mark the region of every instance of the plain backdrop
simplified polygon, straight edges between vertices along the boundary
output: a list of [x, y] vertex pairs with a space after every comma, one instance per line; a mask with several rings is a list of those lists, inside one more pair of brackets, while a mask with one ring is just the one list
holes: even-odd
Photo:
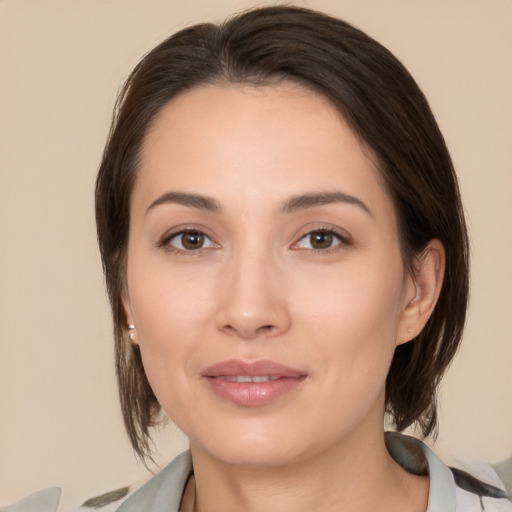
[[[64, 510], [72, 509], [88, 497], [147, 477], [147, 471], [134, 457], [123, 430], [114, 378], [111, 326], [95, 238], [92, 191], [95, 175], [110, 121], [112, 107], [121, 84], [141, 56], [169, 34], [189, 24], [206, 20], [220, 20], [226, 15], [258, 4], [241, 0], [102, 0], [0, 0], [0, 480], [0, 502], [6, 504], [42, 487], [56, 485], [64, 487]], [[497, 461], [512, 453], [512, 346], [510, 328], [512, 313], [512, 209], [510, 199], [512, 188], [512, 0], [356, 0], [311, 0], [296, 3], [333, 13], [357, 25], [391, 49], [411, 71], [427, 95], [450, 148], [459, 174], [473, 242], [472, 303], [463, 347], [447, 375], [441, 397], [441, 423], [437, 449], [447, 457], [462, 456]], [[172, 427], [156, 436], [161, 451], [160, 464], [186, 446], [186, 440]]]

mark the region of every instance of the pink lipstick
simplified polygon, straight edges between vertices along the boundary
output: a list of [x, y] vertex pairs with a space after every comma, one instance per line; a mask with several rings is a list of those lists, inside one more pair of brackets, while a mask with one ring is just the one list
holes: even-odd
[[202, 377], [207, 383], [212, 391], [220, 397], [237, 405], [248, 407], [255, 407], [269, 404], [286, 394], [296, 389], [308, 375], [302, 372], [268, 360], [262, 360], [249, 363], [239, 360], [229, 360], [210, 366], [202, 372]]

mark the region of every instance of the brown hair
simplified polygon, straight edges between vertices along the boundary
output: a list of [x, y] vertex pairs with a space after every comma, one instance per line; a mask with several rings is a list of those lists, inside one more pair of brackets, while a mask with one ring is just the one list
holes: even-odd
[[445, 142], [422, 92], [402, 64], [384, 47], [359, 30], [341, 20], [308, 9], [281, 6], [255, 9], [236, 16], [219, 25], [201, 24], [179, 31], [147, 54], [132, 72], [119, 96], [96, 184], [96, 211], [98, 238], [113, 315], [116, 346], [116, 365], [122, 410], [126, 428], [135, 451], [141, 458], [150, 455], [149, 429], [158, 419], [160, 406], [146, 378], [139, 351], [131, 346], [126, 335], [126, 319], [121, 299], [125, 277], [125, 262], [130, 220], [129, 205], [141, 148], [149, 126], [162, 107], [179, 93], [202, 84], [221, 83], [270, 84], [282, 80], [293, 81], [314, 90], [331, 101], [358, 135], [373, 152], [394, 201], [398, 217], [402, 256], [406, 268], [411, 271], [429, 241], [437, 237], [444, 244], [446, 252], [446, 272], [438, 303], [425, 328], [413, 341], [397, 347], [386, 382], [386, 407], [399, 431], [416, 422], [424, 435], [432, 434], [437, 426], [436, 389], [460, 342], [466, 315], [469, 281], [467, 233], [455, 173]]

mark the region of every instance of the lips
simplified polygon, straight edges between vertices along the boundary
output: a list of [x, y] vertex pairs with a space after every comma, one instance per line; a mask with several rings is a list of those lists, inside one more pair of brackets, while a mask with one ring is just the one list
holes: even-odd
[[298, 388], [307, 376], [304, 372], [267, 360], [262, 360], [249, 363], [238, 360], [232, 360], [219, 363], [209, 367], [202, 372], [202, 377], [207, 384], [210, 390], [223, 399], [244, 407], [255, 407], [267, 405], [275, 401]]
[[281, 377], [273, 376], [254, 376], [239, 375], [235, 376], [223, 376], [222, 378], [227, 381], [230, 381], [240, 383], [248, 383], [250, 382], [255, 383], [259, 383], [263, 382], [272, 381], [279, 379]]

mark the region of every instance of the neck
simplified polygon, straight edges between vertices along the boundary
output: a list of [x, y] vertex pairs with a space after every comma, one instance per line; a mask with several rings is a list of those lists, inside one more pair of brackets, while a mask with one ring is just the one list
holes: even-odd
[[428, 478], [410, 475], [391, 459], [385, 447], [383, 432], [377, 432], [371, 437], [361, 429], [348, 440], [315, 455], [280, 466], [262, 467], [229, 465], [214, 458], [196, 446], [191, 446], [194, 469], [194, 474], [184, 495], [182, 512], [238, 512], [242, 510], [249, 512], [281, 512], [285, 511], [306, 512], [317, 510], [324, 512], [359, 512], [369, 510], [378, 510], [384, 512], [423, 512], [427, 509], [428, 493]]

